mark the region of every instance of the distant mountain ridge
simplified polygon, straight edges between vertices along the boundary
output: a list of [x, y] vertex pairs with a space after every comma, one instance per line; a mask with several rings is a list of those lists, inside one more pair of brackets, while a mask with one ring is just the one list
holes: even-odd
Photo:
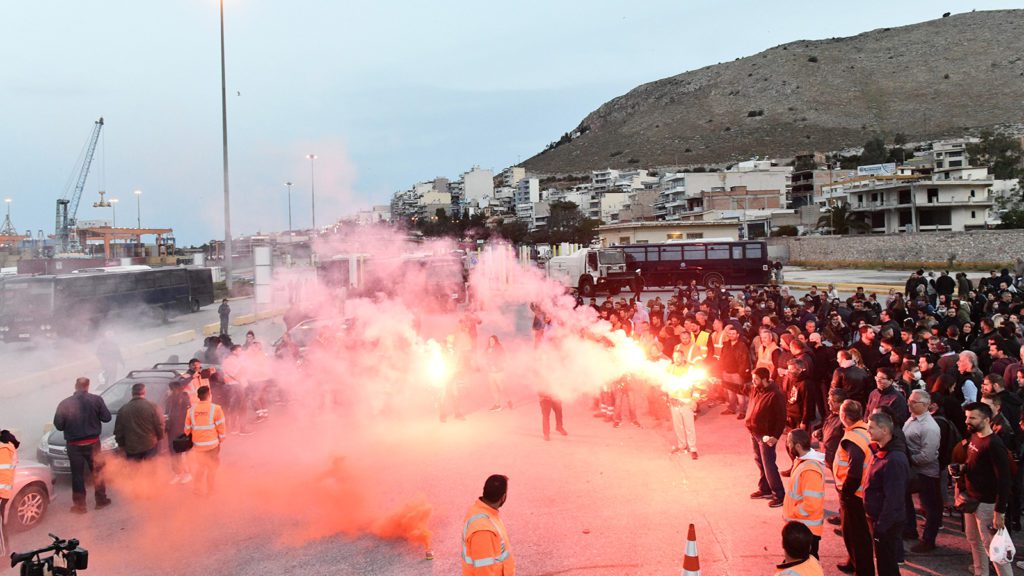
[[1024, 9], [965, 13], [902, 27], [879, 29], [850, 37], [788, 43], [745, 58], [706, 67], [642, 85], [610, 101], [588, 115], [561, 143], [523, 162], [528, 170], [538, 173], [559, 173], [614, 168], [696, 164], [748, 159], [754, 156], [785, 157], [808, 150], [828, 151], [863, 145], [871, 136], [904, 134], [911, 142], [961, 134], [965, 131], [1024, 124]]

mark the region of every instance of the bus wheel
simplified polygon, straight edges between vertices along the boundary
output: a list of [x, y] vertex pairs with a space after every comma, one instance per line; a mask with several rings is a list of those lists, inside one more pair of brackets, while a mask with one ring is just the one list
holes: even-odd
[[199, 311], [200, 309], [200, 305], [198, 301], [199, 300], [192, 299], [190, 302], [189, 309], [191, 313], [195, 313]]
[[710, 288], [716, 289], [720, 288], [724, 284], [724, 280], [720, 273], [710, 273], [705, 275], [703, 281], [705, 287]]
[[585, 277], [580, 280], [578, 290], [580, 295], [587, 298], [594, 296], [595, 290], [594, 285], [592, 279], [588, 277]]

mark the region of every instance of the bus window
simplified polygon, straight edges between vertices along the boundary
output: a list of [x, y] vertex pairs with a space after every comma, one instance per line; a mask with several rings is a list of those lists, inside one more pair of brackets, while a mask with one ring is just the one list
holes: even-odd
[[746, 257], [753, 259], [762, 259], [762, 244], [746, 244]]
[[699, 260], [703, 260], [706, 258], [705, 253], [705, 246], [701, 245], [690, 246], [688, 245], [683, 247], [683, 259], [686, 261]]
[[724, 260], [729, 259], [730, 251], [728, 245], [711, 245], [707, 247], [707, 260]]
[[639, 248], [633, 247], [624, 249], [627, 258], [630, 262], [641, 263], [646, 262], [646, 248], [641, 247]]
[[732, 246], [732, 258], [736, 260], [743, 260], [743, 249], [742, 245]]
[[656, 246], [651, 248], [647, 249], [647, 260], [653, 262], [657, 262], [661, 260], [660, 249]]
[[677, 261], [682, 259], [682, 246], [667, 246], [661, 248], [661, 259], [664, 261]]

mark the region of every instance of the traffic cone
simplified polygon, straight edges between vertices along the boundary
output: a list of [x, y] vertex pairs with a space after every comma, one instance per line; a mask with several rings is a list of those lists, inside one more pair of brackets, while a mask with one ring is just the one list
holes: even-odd
[[694, 524], [690, 524], [689, 527], [686, 548], [683, 563], [683, 569], [681, 573], [682, 576], [700, 576], [700, 566], [697, 548]]

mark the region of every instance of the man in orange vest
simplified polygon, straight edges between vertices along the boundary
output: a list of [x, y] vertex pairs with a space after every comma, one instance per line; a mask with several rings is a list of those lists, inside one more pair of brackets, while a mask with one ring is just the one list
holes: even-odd
[[796, 521], [808, 527], [813, 535], [810, 552], [817, 559], [824, 521], [824, 454], [811, 449], [810, 435], [804, 429], [793, 429], [787, 436], [787, 450], [794, 463], [791, 475], [792, 483], [784, 498], [783, 516], [786, 521]]
[[795, 521], [789, 521], [784, 527], [782, 532], [785, 561], [781, 564], [777, 565], [778, 571], [775, 576], [823, 576], [823, 570], [818, 560], [811, 552], [812, 543], [814, 537], [810, 530], [802, 523]]
[[184, 430], [185, 434], [191, 435], [195, 454], [196, 472], [194, 476], [194, 490], [196, 494], [204, 495], [212, 492], [219, 462], [220, 446], [227, 434], [223, 409], [211, 400], [210, 387], [202, 386], [197, 390], [198, 402], [188, 410]]
[[17, 448], [21, 445], [16, 437], [6, 429], [0, 432], [0, 558], [7, 558], [11, 553], [8, 542], [8, 537], [4, 525], [6, 519], [4, 511], [8, 503], [14, 497], [13, 490], [15, 471], [17, 464]]
[[492, 475], [486, 479], [482, 495], [469, 509], [466, 515], [462, 537], [462, 576], [515, 576], [515, 562], [511, 552], [509, 538], [503, 523], [497, 511], [505, 502], [507, 497], [508, 477], [501, 475]]
[[840, 499], [840, 511], [842, 535], [848, 554], [848, 561], [837, 566], [840, 571], [861, 576], [874, 576], [874, 550], [863, 501], [867, 477], [872, 457], [867, 423], [863, 419], [863, 406], [856, 400], [845, 400], [840, 407], [840, 418], [846, 430], [838, 448], [833, 467], [833, 472]]

